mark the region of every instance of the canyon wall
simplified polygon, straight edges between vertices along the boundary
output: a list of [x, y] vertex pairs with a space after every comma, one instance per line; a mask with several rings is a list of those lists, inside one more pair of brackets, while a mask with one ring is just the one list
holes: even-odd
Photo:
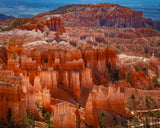
[[[23, 49], [22, 45], [20, 42], [16, 48], [11, 41], [9, 44], [8, 51], [5, 55], [7, 56], [7, 63], [2, 65], [0, 69], [0, 103], [2, 111], [0, 114], [0, 119], [9, 120], [6, 116], [11, 115], [15, 117], [17, 124], [21, 116], [28, 115], [30, 110], [34, 112], [34, 118], [43, 120], [42, 114], [39, 112], [39, 108], [43, 108], [51, 113], [53, 117], [54, 127], [62, 127], [75, 128], [77, 120], [80, 120], [82, 125], [86, 124], [91, 125], [96, 128], [98, 127], [98, 117], [96, 113], [103, 110], [111, 115], [115, 114], [127, 118], [125, 107], [125, 103], [128, 102], [126, 97], [132, 93], [147, 93], [151, 95], [155, 90], [149, 90], [145, 91], [141, 90], [137, 90], [137, 88], [152, 89], [154, 88], [146, 70], [144, 70], [144, 65], [136, 63], [133, 65], [121, 64], [119, 61], [114, 49], [90, 45], [86, 45], [75, 47], [72, 46], [68, 43], [61, 42], [54, 45], [55, 46], [49, 45], [45, 47], [37, 46], [33, 48], [29, 47], [29, 49]], [[159, 64], [156, 59], [152, 58], [147, 62], [154, 67]], [[135, 67], [136, 64], [142, 67], [137, 71]], [[159, 95], [157, 90], [154, 96], [154, 98]], [[129, 106], [135, 108], [140, 108], [140, 106]], [[131, 102], [135, 102], [130, 97]], [[132, 87], [136, 88], [135, 90], [130, 88]], [[151, 100], [150, 96], [148, 100]], [[138, 102], [144, 102], [142, 100]], [[158, 103], [158, 100], [154, 101]]]

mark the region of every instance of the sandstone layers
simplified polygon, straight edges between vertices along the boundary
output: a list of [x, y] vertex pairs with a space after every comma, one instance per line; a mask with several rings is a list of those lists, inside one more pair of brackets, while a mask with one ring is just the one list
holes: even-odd
[[[25, 51], [22, 45], [22, 42], [18, 42], [18, 46], [16, 48], [14, 43], [10, 42], [6, 52], [4, 52], [1, 59], [4, 60], [1, 67], [0, 73], [1, 81], [0, 85], [1, 102], [1, 109], [3, 110], [0, 115], [6, 122], [7, 120], [7, 116], [9, 111], [14, 116], [17, 122], [23, 115], [27, 115], [28, 111], [33, 111], [36, 119], [39, 117], [38, 112], [36, 105], [37, 104], [54, 113], [54, 121], [56, 127], [61, 127], [67, 124], [67, 127], [75, 127], [76, 117], [74, 113], [74, 106], [76, 102], [81, 102], [82, 96], [81, 90], [86, 88], [93, 88], [93, 84], [100, 84], [106, 82], [106, 85], [110, 78], [109, 74], [109, 70], [107, 65], [110, 64], [110, 69], [116, 68], [117, 57], [114, 50], [106, 48], [101, 48], [89, 46], [87, 45], [83, 47], [74, 48], [70, 50], [63, 47], [64, 44], [57, 44], [58, 48], [53, 47], [46, 50], [41, 49], [41, 51], [36, 48]], [[63, 107], [64, 110], [60, 112], [57, 111], [57, 107], [61, 107], [56, 103], [64, 102], [67, 97], [72, 107], [71, 108], [68, 106], [68, 102], [64, 103], [69, 107]], [[65, 117], [59, 117], [63, 113], [67, 112], [65, 118], [67, 122], [62, 124], [57, 122]], [[71, 119], [70, 124], [67, 123], [69, 118]], [[105, 110], [110, 110], [110, 107], [106, 107]], [[68, 113], [68, 109], [73, 111], [70, 113]], [[59, 92], [53, 93], [55, 89]], [[2, 58], [7, 58], [7, 62]], [[121, 115], [125, 116], [125, 113], [121, 113]], [[122, 99], [124, 104], [124, 96]], [[68, 44], [70, 48], [73, 47]], [[117, 113], [119, 111], [113, 110]], [[88, 103], [84, 103], [83, 106]], [[101, 107], [95, 107], [101, 109]], [[87, 109], [82, 111], [87, 111]], [[29, 51], [31, 51], [31, 55]], [[59, 87], [59, 91], [57, 90]]]
[[93, 26], [99, 26], [118, 27], [126, 28], [130, 27], [137, 28], [152, 27], [158, 29], [159, 29], [157, 23], [149, 19], [143, 17], [143, 12], [132, 10], [126, 7], [120, 6], [116, 4], [88, 4], [84, 5], [69, 5], [63, 6], [57, 9], [50, 11], [51, 14], [62, 14], [64, 17], [66, 26], [86, 26], [84, 27]]
[[18, 27], [19, 29], [26, 30], [34, 30], [38, 31], [39, 30], [43, 32], [43, 30], [44, 32], [46, 28], [51, 29], [49, 30], [55, 31], [59, 29], [64, 29], [64, 24], [61, 18], [55, 17], [51, 18], [49, 20], [45, 20], [41, 22], [40, 23], [35, 20], [39, 20], [37, 19], [33, 20], [31, 23], [22, 25]]
[[[154, 57], [159, 55], [159, 38], [154, 36], [159, 35], [156, 31], [146, 27], [156, 27], [156, 23], [151, 20], [142, 17], [142, 12], [137, 12], [121, 6], [112, 4], [94, 4], [90, 5], [68, 5], [59, 9], [46, 13], [37, 15], [33, 18], [27, 19], [16, 27], [24, 31], [15, 30], [1, 36], [0, 38], [11, 38], [10, 34], [14, 36], [14, 32], [20, 32], [20, 35], [16, 37], [19, 41], [23, 37], [28, 41], [23, 48], [21, 40], [17, 44], [13, 41], [10, 41], [8, 47], [4, 46], [0, 47], [0, 107], [0, 120], [8, 121], [8, 116], [14, 116], [17, 124], [23, 115], [28, 115], [29, 111], [33, 111], [35, 120], [44, 120], [39, 110], [38, 106], [43, 108], [50, 112], [53, 117], [54, 127], [59, 128], [67, 127], [68, 128], [75, 128], [79, 120], [80, 126], [84, 127], [91, 125], [95, 128], [99, 128], [98, 119], [99, 115], [102, 110], [106, 113], [107, 122], [107, 126], [112, 126], [117, 124], [113, 119], [128, 118], [126, 107], [132, 108], [133, 110], [146, 109], [153, 109], [159, 107], [159, 99], [156, 97], [160, 97], [159, 88], [155, 86], [152, 80], [160, 74], [160, 60]], [[127, 51], [131, 49], [134, 51], [138, 50], [141, 53], [145, 53], [149, 55], [154, 54], [151, 58], [138, 59], [141, 57], [133, 59], [125, 57], [121, 62], [115, 52]], [[151, 108], [148, 104], [144, 105], [145, 99], [152, 96], [152, 100], [154, 104]], [[133, 45], [139, 46], [137, 50]], [[64, 29], [64, 24], [69, 27]], [[56, 40], [52, 39], [54, 34]], [[57, 13], [62, 15], [53, 15]], [[117, 50], [114, 49], [116, 46]]]
[[[40, 117], [36, 104], [50, 111], [54, 117], [53, 120], [54, 126], [59, 127], [69, 127], [67, 128], [75, 127], [77, 118], [76, 114], [79, 113], [78, 116], [82, 126], [85, 124], [92, 125], [96, 128], [98, 125], [98, 116], [94, 111], [103, 110], [113, 113], [110, 116], [115, 113], [127, 118], [125, 107], [125, 92], [128, 96], [128, 91], [124, 91], [129, 87], [149, 89], [154, 88], [149, 77], [145, 75], [145, 71], [137, 71], [131, 66], [124, 64], [123, 66], [119, 61], [114, 49], [111, 49], [103, 47], [88, 45], [80, 45], [77, 47], [72, 46], [68, 43], [62, 42], [58, 44], [42, 46], [41, 44], [31, 48], [30, 46], [23, 47], [22, 42], [18, 42], [17, 46], [12, 42], [10, 42], [8, 47], [1, 56], [1, 60], [0, 77], [0, 81], [1, 109], [3, 110], [0, 114], [0, 118], [7, 121], [7, 116], [9, 111], [14, 116], [17, 122], [22, 115], [27, 115], [28, 111], [33, 111], [36, 120]], [[159, 64], [156, 59], [152, 58], [148, 64], [154, 66]], [[76, 103], [78, 102], [82, 105], [81, 109], [76, 109]], [[130, 72], [129, 78], [126, 78], [127, 73], [126, 71]], [[90, 120], [90, 115], [93, 119], [93, 121]], [[114, 122], [107, 125], [111, 126]], [[60, 121], [63, 120], [63, 123]]]

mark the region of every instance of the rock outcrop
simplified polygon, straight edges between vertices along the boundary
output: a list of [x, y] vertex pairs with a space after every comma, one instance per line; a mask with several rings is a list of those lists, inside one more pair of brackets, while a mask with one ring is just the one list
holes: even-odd
[[69, 128], [75, 128], [76, 126], [76, 116], [74, 112], [75, 112], [76, 108], [75, 106], [67, 102], [64, 102], [60, 103], [54, 106], [53, 109], [54, 113], [54, 117], [53, 122], [54, 122], [54, 126], [58, 128], [64, 127]]
[[[75, 47], [68, 43], [62, 42], [52, 45], [38, 45], [32, 48], [32, 47], [23, 48], [22, 42], [19, 42], [17, 48], [12, 41], [11, 43], [10, 41], [8, 49], [4, 54], [7, 59], [7, 63], [2, 63], [0, 67], [0, 103], [2, 110], [0, 113], [0, 118], [7, 122], [9, 121], [7, 117], [9, 115], [15, 117], [16, 123], [19, 123], [19, 119], [25, 115], [28, 115], [29, 111], [33, 111], [35, 120], [43, 120], [43, 115], [39, 111], [43, 108], [51, 113], [53, 117], [54, 127], [60, 127], [75, 128], [77, 124], [83, 127], [88, 126], [99, 127], [97, 113], [103, 110], [109, 113], [110, 116], [115, 115], [119, 115], [125, 118], [127, 118], [125, 107], [125, 102], [129, 101], [125, 98], [132, 92], [137, 94], [136, 90], [126, 89], [133, 87], [137, 89], [154, 89], [149, 72], [159, 72], [159, 60], [153, 57], [146, 61], [146, 64], [140, 61], [133, 64], [124, 64], [120, 63], [114, 49], [104, 47], [94, 46], [86, 44]], [[128, 106], [134, 108], [138, 108], [141, 106]], [[138, 93], [143, 93], [143, 90], [138, 90]], [[108, 126], [110, 126], [115, 123], [111, 122]], [[158, 88], [156, 93], [155, 98], [158, 94]], [[147, 92], [151, 94], [152, 90]], [[147, 104], [144, 108], [148, 108]], [[77, 102], [77, 108], [75, 107]]]
[[[30, 23], [28, 24], [21, 25], [17, 28], [23, 30], [31, 30], [29, 31], [33, 30], [37, 30], [35, 31], [41, 30], [39, 31], [44, 32], [46, 28], [47, 28], [52, 31], [57, 31], [55, 30], [62, 29], [63, 31], [64, 27], [64, 24], [62, 19], [58, 17], [52, 17], [52, 18], [48, 20], [36, 19], [35, 20], [33, 19], [34, 22], [30, 21]], [[42, 20], [42, 22], [35, 22], [38, 20]]]
[[49, 12], [52, 14], [62, 14], [64, 17], [66, 26], [86, 26], [84, 27], [93, 26], [101, 26], [116, 27], [120, 27], [124, 28], [128, 27], [139, 28], [148, 27], [148, 26], [157, 28], [157, 23], [152, 21], [151, 19], [147, 19], [143, 17], [143, 12], [132, 10], [126, 7], [121, 6], [116, 4], [112, 4], [106, 3], [108, 4], [94, 4], [76, 5], [68, 5], [58, 8]]
[[[100, 86], [98, 87], [95, 86], [92, 91], [91, 90], [89, 97], [87, 98], [91, 98], [91, 101], [93, 105], [91, 106], [95, 109], [103, 109], [109, 111], [114, 111], [114, 112], [119, 114], [125, 117], [125, 110], [124, 97], [124, 93], [122, 93], [121, 94], [120, 89], [119, 87], [116, 91], [116, 88], [111, 87], [111, 86], [107, 88], [105, 87]], [[88, 104], [87, 102], [86, 104]], [[88, 100], [87, 101], [88, 103]]]

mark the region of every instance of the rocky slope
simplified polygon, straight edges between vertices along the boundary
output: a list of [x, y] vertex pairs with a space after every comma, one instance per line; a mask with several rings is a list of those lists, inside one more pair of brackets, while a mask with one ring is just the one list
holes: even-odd
[[[24, 29], [32, 30], [35, 29], [39, 29], [44, 31], [44, 26], [46, 26], [46, 20], [48, 20], [52, 18], [52, 17], [56, 17], [60, 18], [64, 22], [65, 26], [76, 27], [76, 26], [91, 27], [100, 27], [105, 26], [109, 27], [130, 28], [151, 28], [156, 30], [160, 30], [160, 24], [159, 22], [155, 22], [150, 19], [142, 17], [143, 13], [143, 12], [132, 10], [126, 7], [120, 6], [116, 4], [88, 4], [84, 5], [68, 5], [60, 7], [47, 13], [38, 14], [38, 15], [32, 18], [27, 18], [30, 20], [25, 20], [25, 22], [22, 20], [25, 18], [19, 18], [17, 19], [9, 25], [10, 27], [14, 24], [18, 22], [18, 25], [15, 26], [10, 29], [18, 27]], [[58, 18], [56, 22], [59, 22]]]
[[67, 5], [59, 8], [52, 11], [50, 11], [50, 13], [55, 14], [61, 14], [63, 15], [66, 22], [66, 26], [97, 26], [118, 27], [127, 28], [125, 27], [142, 28], [147, 27], [155, 28], [158, 30], [160, 29], [157, 22], [152, 21], [151, 19], [147, 19], [142, 16], [143, 14], [143, 12], [132, 10], [126, 7], [120, 6], [116, 4], [87, 4], [85, 5]]
[[[87, 44], [85, 43], [91, 44], [97, 46], [105, 46], [113, 48], [115, 48], [117, 53], [130, 53], [134, 55], [152, 56], [153, 52], [156, 57], [160, 57], [160, 49], [159, 51], [160, 45], [160, 37], [157, 36], [156, 32], [151, 29], [146, 29], [136, 28], [138, 29], [132, 28], [114, 28], [102, 27], [98, 28], [94, 27], [90, 28], [82, 27], [65, 27], [65, 31], [62, 36], [61, 34], [59, 39], [70, 42], [70, 44], [74, 46], [78, 46], [78, 44]], [[39, 42], [49, 43], [54, 42], [56, 35], [54, 31], [44, 31], [43, 33], [38, 30], [36, 33], [36, 31], [18, 30], [12, 30], [14, 31], [5, 32], [1, 32], [0, 35], [0, 44], [4, 45], [5, 46], [10, 40], [21, 41], [23, 40], [24, 43], [29, 43], [35, 41]]]

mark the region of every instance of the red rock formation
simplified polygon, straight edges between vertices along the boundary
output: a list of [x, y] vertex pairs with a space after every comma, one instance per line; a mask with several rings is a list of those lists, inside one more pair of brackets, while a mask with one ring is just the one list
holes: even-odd
[[40, 51], [36, 50], [32, 50], [31, 53], [32, 58], [34, 61], [35, 59], [39, 66], [41, 63], [41, 55]]
[[79, 72], [73, 71], [71, 72], [69, 73], [71, 73], [70, 76], [70, 85], [69, 83], [70, 89], [72, 89], [72, 92], [77, 99], [81, 98], [80, 97], [80, 79]]
[[108, 66], [109, 70], [116, 69], [117, 57], [115, 50], [116, 49], [107, 49], [105, 50], [106, 58], [106, 63]]
[[[81, 48], [77, 51], [74, 49], [70, 51], [69, 51], [65, 49], [60, 49], [60, 51], [57, 49], [49, 49], [49, 51], [46, 51], [41, 53], [36, 49], [33, 50], [31, 54], [29, 54], [30, 58], [26, 56], [22, 56], [18, 57], [18, 55], [16, 60], [8, 60], [8, 69], [13, 70], [15, 73], [17, 75], [21, 73], [25, 75], [29, 76], [29, 82], [27, 82], [32, 84], [30, 85], [35, 85], [36, 83], [34, 81], [36, 76], [40, 74], [40, 79], [42, 87], [42, 88], [46, 88], [50, 89], [55, 88], [59, 85], [60, 88], [66, 89], [70, 92], [78, 99], [80, 98], [80, 89], [81, 87], [90, 86], [92, 87], [94, 82], [99, 83], [105, 83], [108, 81], [108, 77], [106, 72], [108, 72], [108, 70], [106, 66], [107, 64], [105, 63], [110, 63], [113, 68], [115, 68], [116, 59], [115, 51], [107, 51], [110, 49], [94, 49], [90, 47], [86, 46], [87, 47], [83, 49]], [[21, 43], [21, 41], [16, 49], [20, 49], [20, 53], [22, 52]], [[31, 86], [27, 86], [30, 88], [28, 92], [33, 92], [33, 88]], [[38, 70], [41, 70], [41, 68], [48, 71], [39, 72]], [[99, 73], [100, 77], [95, 75], [95, 73]], [[58, 71], [52, 71], [52, 68], [56, 70]], [[20, 66], [19, 63], [19, 59], [17, 58], [20, 58]], [[47, 69], [47, 64], [50, 68]], [[89, 69], [85, 69], [86, 66]]]
[[13, 42], [9, 42], [8, 50], [7, 57], [9, 59], [14, 57], [12, 55], [15, 51], [15, 43]]
[[119, 114], [123, 116], [125, 116], [125, 106], [124, 97], [124, 93], [122, 93], [121, 94], [120, 89], [119, 87], [116, 91], [116, 88], [112, 87], [108, 87], [108, 88], [100, 86], [101, 87], [97, 87], [95, 86], [93, 90], [90, 94], [91, 99], [92, 99], [91, 101], [93, 105], [93, 108], [98, 109], [103, 109], [108, 111], [112, 111]]
[[44, 25], [48, 27], [50, 29], [55, 31], [56, 30], [60, 30], [64, 28], [64, 24], [62, 19], [58, 17], [55, 17], [51, 18], [51, 19], [44, 22]]
[[42, 96], [42, 106], [47, 109], [50, 109], [51, 105], [50, 107], [51, 103], [51, 98], [50, 94], [49, 89], [43, 89]]
[[0, 70], [0, 77], [4, 77], [5, 75], [5, 77], [10, 76], [14, 76], [15, 75], [13, 71], [7, 70]]
[[[33, 93], [34, 92], [33, 87], [30, 83], [29, 81], [29, 77], [25, 76], [22, 76], [22, 91], [25, 93]], [[35, 86], [36, 86], [36, 85], [35, 84]]]
[[92, 101], [92, 97], [93, 96], [89, 95], [85, 106], [85, 122], [86, 122], [88, 126], [93, 126], [95, 128], [99, 127], [98, 126], [98, 122], [95, 116], [93, 110], [93, 106], [94, 108]]
[[80, 73], [80, 75], [81, 87], [90, 86], [92, 87], [94, 85], [93, 80], [93, 78], [92, 73], [90, 69], [83, 69]]
[[22, 79], [21, 77], [16, 77], [13, 75], [14, 76], [10, 75], [12, 76], [5, 76], [1, 77], [2, 80], [9, 83], [14, 84], [19, 84], [20, 86]]
[[76, 108], [75, 106], [71, 104], [66, 102], [61, 102], [63, 103], [60, 103], [54, 106], [53, 109], [54, 114], [53, 119], [54, 117], [53, 121], [54, 123], [54, 127], [60, 128], [62, 127], [71, 128], [75, 128], [76, 126], [76, 116], [74, 112], [75, 112]]
[[54, 17], [48, 20], [44, 20], [44, 22], [42, 19], [38, 19], [36, 20], [41, 20], [43, 21], [39, 22], [32, 23], [32, 22], [31, 20], [29, 24], [25, 24], [18, 27], [18, 29], [27, 30], [36, 30], [36, 31], [40, 30], [41, 32], [45, 31], [45, 27], [49, 28], [51, 31], [55, 31], [59, 29], [60, 30], [64, 30], [64, 24], [62, 19], [57, 17]]
[[[156, 24], [151, 20], [147, 19], [143, 17], [143, 12], [132, 10], [126, 7], [123, 7], [116, 4], [90, 4], [86, 5], [67, 5], [53, 10], [49, 12], [56, 15], [58, 11], [58, 13], [63, 15], [65, 20], [65, 25], [68, 26], [86, 26], [84, 27], [93, 26], [99, 26], [118, 27], [128, 27], [141, 28], [146, 27], [152, 25], [156, 27]], [[78, 13], [75, 13], [75, 11], [78, 11]]]
[[7, 54], [7, 49], [4, 47], [0, 47], [0, 58], [1, 62], [0, 63], [2, 64], [7, 63], [7, 57], [6, 52]]
[[[33, 30], [37, 30], [36, 31], [40, 28], [38, 28], [38, 24], [25, 24], [27, 25], [23, 25], [17, 28], [24, 30], [31, 30], [29, 31]], [[43, 29], [44, 29], [44, 28], [43, 27]]]
[[52, 89], [53, 88], [57, 88], [58, 79], [58, 75], [57, 71], [42, 71], [40, 75], [41, 82], [42, 88]]
[[111, 106], [111, 108], [110, 109], [115, 112], [121, 115], [125, 116], [125, 107], [124, 98], [124, 94], [122, 93], [120, 93], [120, 88], [117, 89], [115, 93], [114, 88], [110, 87], [109, 88], [108, 92], [109, 106]]
[[33, 89], [35, 93], [37, 93], [41, 91], [42, 89], [42, 87], [40, 81], [40, 77], [36, 76], [34, 80], [34, 84]]
[[[10, 54], [7, 64], [0, 67], [0, 98], [0, 104], [2, 107], [3, 112], [0, 112], [0, 119], [3, 118], [7, 120], [8, 109], [11, 109], [16, 120], [21, 118], [23, 111], [26, 115], [29, 111], [33, 111], [37, 120], [39, 115], [36, 104], [46, 109], [52, 113], [53, 117], [54, 127], [61, 127], [76, 128], [76, 114], [81, 121], [81, 127], [85, 123], [96, 128], [98, 127], [97, 115], [98, 111], [104, 110], [112, 113], [113, 112], [126, 118], [125, 103], [126, 98], [124, 94], [129, 95], [133, 90], [127, 92], [126, 89], [131, 87], [149, 89], [153, 89], [153, 84], [152, 84], [148, 74], [144, 69], [144, 64], [139, 62], [131, 64], [124, 64], [118, 63], [118, 58], [114, 49], [104, 48], [96, 46], [86, 45], [77, 48], [65, 43], [61, 42], [52, 46], [47, 44], [46, 46], [35, 46], [34, 48], [28, 47], [28, 52], [26, 49], [26, 55], [23, 55], [22, 46], [21, 42], [16, 49], [12, 47], [13, 43], [10, 44], [8, 53]], [[151, 58], [151, 61], [147, 61], [147, 67], [151, 66], [159, 71], [157, 59]], [[76, 102], [81, 103], [81, 109], [76, 111]], [[133, 66], [138, 65], [142, 67], [137, 72]], [[11, 55], [15, 53], [17, 55], [15, 59]], [[131, 74], [126, 78], [127, 71]], [[100, 84], [100, 83], [104, 84], [100, 86], [95, 86]]]
[[8, 70], [12, 70], [15, 74], [16, 75], [18, 75], [20, 72], [19, 66], [20, 66], [19, 62], [19, 58], [17, 57], [13, 59], [8, 59], [7, 64], [7, 68]]
[[137, 73], [134, 71], [131, 72], [130, 81], [133, 86], [133, 87], [138, 88], [153, 89], [154, 88], [150, 78], [148, 76], [147, 77], [143, 71], [138, 71]]
[[20, 41], [19, 40], [18, 45], [15, 51], [16, 51], [16, 53], [20, 56], [24, 55], [24, 51], [22, 42]]
[[125, 65], [121, 65], [119, 72], [120, 72], [119, 77], [124, 80], [125, 78], [125, 81], [122, 81], [121, 84], [123, 87], [132, 87], [142, 89], [153, 89], [154, 87], [153, 88], [153, 83], [151, 82], [151, 78], [148, 76], [150, 75], [148, 71], [150, 71], [150, 67], [149, 69], [148, 66], [142, 61], [140, 61], [138, 62], [133, 65], [128, 66], [124, 64]]
[[59, 77], [59, 83], [60, 81], [62, 85], [63, 84], [63, 87], [61, 84], [60, 86], [59, 84], [60, 88], [66, 89], [70, 92], [78, 99], [80, 98], [80, 77], [79, 72], [72, 70], [74, 71], [66, 71], [60, 72]]
[[26, 115], [25, 102], [25, 94], [22, 94], [21, 91], [21, 87], [15, 84], [11, 84], [4, 82], [0, 82], [0, 95], [1, 97], [0, 102], [1, 110], [0, 119], [2, 119], [2, 118], [6, 121], [8, 120], [7, 116], [9, 113], [14, 116], [16, 122], [19, 122], [19, 119], [24, 115]]

